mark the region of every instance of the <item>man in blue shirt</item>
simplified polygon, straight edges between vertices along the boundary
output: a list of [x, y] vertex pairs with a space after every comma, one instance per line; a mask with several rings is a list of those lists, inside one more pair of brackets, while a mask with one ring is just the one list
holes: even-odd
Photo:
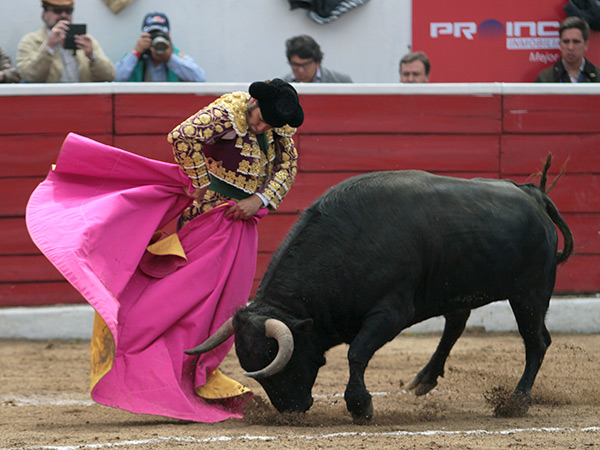
[[117, 74], [115, 81], [150, 82], [174, 82], [178, 81], [197, 82], [206, 82], [206, 76], [204, 71], [191, 57], [180, 52], [171, 42], [169, 22], [165, 13], [153, 12], [145, 15], [142, 27], [142, 33], [138, 39], [134, 49], [123, 57], [115, 66]]

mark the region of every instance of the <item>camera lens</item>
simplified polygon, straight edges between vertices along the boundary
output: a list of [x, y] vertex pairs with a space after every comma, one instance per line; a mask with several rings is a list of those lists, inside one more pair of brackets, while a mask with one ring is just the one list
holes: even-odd
[[155, 30], [150, 33], [151, 34], [152, 42], [151, 44], [155, 51], [159, 55], [164, 54], [167, 50], [169, 46], [170, 41], [168, 35], [160, 30]]
[[152, 40], [152, 46], [155, 50], [156, 53], [160, 55], [166, 52], [169, 46], [169, 41], [163, 37], [157, 37]]

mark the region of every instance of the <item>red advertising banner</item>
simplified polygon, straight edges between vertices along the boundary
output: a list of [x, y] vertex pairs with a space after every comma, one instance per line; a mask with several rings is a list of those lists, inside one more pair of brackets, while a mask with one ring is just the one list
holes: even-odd
[[[540, 71], [554, 64], [560, 57], [558, 42], [558, 26], [567, 16], [563, 9], [568, 0], [505, 0], [501, 2], [492, 2], [477, 0], [463, 0], [459, 2], [432, 0], [412, 0], [412, 51], [425, 51], [431, 62], [430, 82], [532, 82]], [[600, 33], [592, 31], [586, 56], [593, 64], [600, 65]]]

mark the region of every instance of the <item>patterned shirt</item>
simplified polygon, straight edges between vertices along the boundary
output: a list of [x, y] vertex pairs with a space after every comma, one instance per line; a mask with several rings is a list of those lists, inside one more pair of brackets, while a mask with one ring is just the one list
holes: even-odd
[[[291, 187], [297, 171], [297, 154], [292, 136], [296, 130], [288, 126], [272, 129], [266, 132], [268, 145], [266, 152], [261, 149], [255, 134], [249, 130], [247, 122], [247, 104], [251, 95], [243, 92], [235, 92], [222, 96], [177, 126], [168, 136], [168, 140], [173, 146], [175, 160], [191, 179], [194, 186], [198, 188], [208, 187], [213, 177], [247, 194], [260, 193], [267, 200], [269, 209], [276, 209]], [[231, 199], [209, 189], [202, 201], [191, 206], [183, 215], [184, 222], [191, 220], [196, 216], [211, 209], [224, 200]]]

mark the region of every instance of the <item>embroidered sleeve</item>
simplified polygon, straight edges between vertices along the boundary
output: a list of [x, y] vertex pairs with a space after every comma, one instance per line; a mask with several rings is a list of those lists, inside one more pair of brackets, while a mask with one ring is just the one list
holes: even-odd
[[211, 104], [190, 117], [172, 130], [168, 136], [168, 141], [172, 144], [175, 160], [180, 166], [184, 173], [190, 177], [195, 188], [202, 188], [208, 186], [210, 181], [204, 155], [202, 151], [203, 145], [212, 143], [232, 129], [232, 124], [225, 110]]
[[268, 200], [270, 209], [276, 210], [279, 205], [290, 189], [294, 181], [297, 171], [297, 161], [298, 155], [292, 138], [288, 136], [277, 136], [274, 142], [278, 149], [276, 159], [272, 173], [265, 184], [258, 191]]

